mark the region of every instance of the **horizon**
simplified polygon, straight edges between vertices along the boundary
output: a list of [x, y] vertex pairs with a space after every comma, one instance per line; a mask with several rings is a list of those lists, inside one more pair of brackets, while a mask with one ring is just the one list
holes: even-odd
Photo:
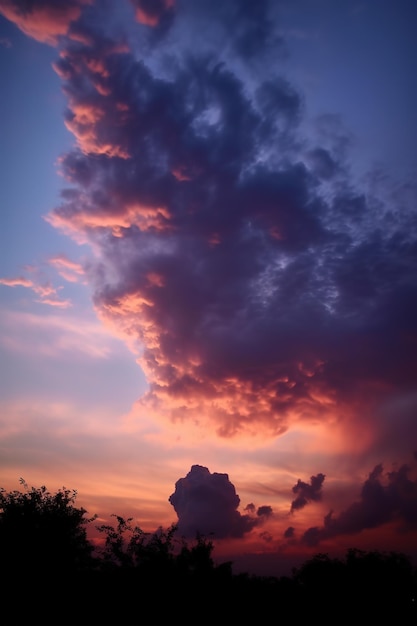
[[188, 0], [68, 0], [58, 5], [52, 0], [0, 0], [0, 68], [4, 87], [0, 107], [0, 199], [3, 217], [0, 281], [1, 408], [0, 439], [2, 485], [7, 490], [19, 489], [20, 476], [31, 486], [76, 489], [78, 504], [105, 521], [113, 514], [134, 518], [145, 533], [177, 524], [184, 537], [213, 533], [215, 561], [232, 561], [236, 570], [268, 575], [286, 571], [320, 552], [341, 556], [350, 548], [402, 552], [417, 561], [417, 244], [416, 215], [417, 129], [416, 42], [412, 26], [417, 15], [414, 1], [367, 0], [263, 1], [229, 0], [226, 4]]

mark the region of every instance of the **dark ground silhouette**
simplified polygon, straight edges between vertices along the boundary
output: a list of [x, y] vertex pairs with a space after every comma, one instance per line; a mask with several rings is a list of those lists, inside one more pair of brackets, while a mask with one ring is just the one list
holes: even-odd
[[350, 549], [343, 559], [330, 558], [327, 554], [318, 554], [286, 577], [266, 577], [232, 573], [232, 563], [215, 564], [212, 557], [213, 543], [202, 536], [191, 542], [179, 539], [175, 526], [148, 534], [132, 524], [132, 520], [114, 516], [115, 524], [98, 526], [105, 543], [99, 551], [88, 541], [86, 527], [96, 519], [86, 517], [86, 511], [76, 506], [76, 492], [64, 488], [52, 495], [45, 487], [31, 489], [22, 481], [23, 491], [0, 491], [0, 545], [2, 584], [2, 625], [29, 625], [83, 626], [102, 625], [149, 625], [312, 624], [377, 626], [381, 625], [404, 626], [417, 624], [417, 573], [406, 555], [392, 552], [367, 552]]

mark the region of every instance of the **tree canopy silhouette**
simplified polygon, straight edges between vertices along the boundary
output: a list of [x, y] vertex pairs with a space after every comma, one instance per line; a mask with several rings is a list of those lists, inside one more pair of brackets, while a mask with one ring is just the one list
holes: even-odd
[[96, 517], [86, 518], [86, 510], [75, 505], [77, 492], [63, 487], [53, 494], [44, 486], [30, 488], [24, 480], [19, 479], [24, 491], [17, 490], [8, 492], [0, 488], [0, 542], [1, 568], [9, 574], [32, 575], [47, 571], [54, 575], [63, 571], [67, 572], [88, 568], [92, 563], [93, 547], [87, 537], [86, 525]]
[[4, 602], [2, 622], [5, 626], [40, 625], [82, 626], [107, 625], [226, 624], [268, 622], [278, 606], [281, 615], [292, 615], [296, 611], [297, 623], [367, 626], [373, 625], [408, 626], [416, 623], [417, 586], [416, 572], [406, 554], [349, 549], [344, 559], [318, 553], [286, 577], [264, 577], [246, 574], [233, 574], [232, 563], [216, 564], [212, 557], [214, 543], [203, 536], [187, 541], [179, 536], [175, 525], [148, 534], [133, 523], [133, 519], [115, 515], [116, 522], [97, 526], [104, 539], [100, 548], [92, 544], [87, 537], [87, 527], [97, 516], [88, 517], [85, 509], [76, 506], [77, 491], [63, 488], [53, 494], [44, 487], [30, 487], [21, 479], [22, 491], [0, 490], [0, 568], [3, 598], [15, 597], [17, 590], [22, 591], [23, 602]]

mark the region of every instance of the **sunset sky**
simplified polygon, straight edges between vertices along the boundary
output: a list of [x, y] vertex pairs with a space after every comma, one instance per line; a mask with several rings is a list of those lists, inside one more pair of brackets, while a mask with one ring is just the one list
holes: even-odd
[[0, 344], [1, 350], [0, 487], [18, 490], [20, 476], [30, 485], [78, 490], [77, 503], [106, 521], [111, 514], [131, 516], [146, 532], [176, 522], [184, 537], [213, 533], [217, 560], [233, 560], [236, 570], [279, 575], [316, 552], [342, 555], [347, 548], [399, 550], [417, 558], [417, 36], [417, 3], [409, 0], [0, 0], [0, 261]]

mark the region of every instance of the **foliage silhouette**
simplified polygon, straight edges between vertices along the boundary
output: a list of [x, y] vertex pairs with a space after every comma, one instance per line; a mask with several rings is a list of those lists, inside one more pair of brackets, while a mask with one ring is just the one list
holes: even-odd
[[[146, 571], [147, 575], [153, 570], [157, 571], [159, 576], [162, 570], [175, 570], [176, 575], [203, 575], [215, 570], [214, 562], [211, 556], [214, 548], [213, 542], [200, 535], [191, 544], [183, 538], [178, 539], [177, 534], [178, 527], [175, 523], [165, 530], [161, 526], [153, 533], [145, 533], [138, 525], [132, 526], [132, 518], [126, 518], [116, 515], [111, 515], [117, 519], [117, 526], [109, 524], [97, 526], [98, 531], [105, 535], [105, 543], [101, 551], [102, 563], [104, 567], [111, 568], [123, 567]], [[222, 564], [223, 571], [227, 570], [228, 564]]]
[[[343, 613], [338, 619], [340, 624], [407, 624], [415, 623], [416, 613], [417, 585], [416, 574], [407, 555], [395, 552], [363, 551], [356, 549], [348, 549], [344, 561], [321, 553], [306, 561], [293, 575], [298, 588], [298, 595], [309, 612], [321, 615], [322, 624], [334, 624], [334, 615], [333, 606], [343, 607]], [[332, 603], [323, 603], [323, 594], [332, 599]]]
[[97, 516], [86, 518], [86, 510], [75, 505], [77, 492], [63, 488], [52, 494], [44, 487], [30, 489], [22, 479], [23, 492], [0, 489], [0, 549], [4, 599], [15, 596], [19, 591], [24, 601], [3, 602], [2, 622], [5, 626], [18, 625], [92, 626], [97, 625], [164, 625], [168, 624], [201, 625], [271, 622], [271, 616], [280, 615], [279, 623], [291, 620], [297, 623], [354, 626], [407, 626], [416, 623], [417, 585], [416, 572], [407, 556], [399, 553], [367, 552], [349, 549], [344, 559], [318, 554], [304, 563], [289, 576], [279, 578], [233, 574], [231, 562], [216, 565], [212, 557], [214, 546], [212, 541], [199, 535], [192, 542], [178, 536], [176, 525], [147, 534], [129, 518], [114, 515], [116, 523], [96, 527], [105, 539], [99, 550], [87, 539], [87, 527]]
[[1, 487], [0, 492], [0, 548], [2, 568], [9, 572], [18, 571], [21, 576], [24, 572], [34, 575], [41, 569], [53, 572], [78, 570], [92, 566], [93, 561], [93, 547], [87, 538], [86, 526], [96, 517], [86, 518], [86, 510], [75, 506], [77, 492], [63, 488], [52, 494], [43, 486], [39, 488], [29, 488], [24, 479], [19, 479], [24, 491], [7, 492]]

